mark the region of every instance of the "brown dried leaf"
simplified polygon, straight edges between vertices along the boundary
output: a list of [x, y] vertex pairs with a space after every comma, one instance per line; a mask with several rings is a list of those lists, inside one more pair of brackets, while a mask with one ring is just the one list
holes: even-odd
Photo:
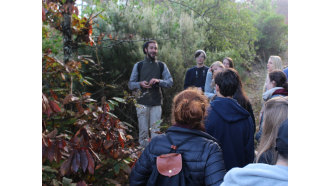
[[73, 155], [73, 153], [71, 153], [69, 158], [63, 162], [60, 168], [61, 175], [64, 176], [70, 173], [71, 162]]
[[47, 157], [50, 162], [52, 162], [54, 160], [55, 152], [55, 146], [56, 145], [53, 144], [49, 145], [49, 146], [47, 150]]
[[131, 135], [127, 135], [126, 138], [126, 139], [131, 140], [133, 140], [133, 137]]
[[54, 130], [46, 135], [47, 138], [55, 138], [58, 131], [56, 128]]
[[58, 164], [59, 163], [62, 155], [59, 147], [59, 143], [60, 143], [62, 142], [57, 142], [55, 149], [55, 160]]
[[76, 106], [78, 110], [79, 114], [85, 113], [84, 112], [84, 110], [81, 103], [79, 102], [75, 104], [77, 105]]
[[49, 101], [50, 104], [49, 104], [53, 112], [58, 113], [56, 112], [61, 112], [61, 109], [56, 102], [52, 101]]
[[113, 141], [111, 141], [105, 140], [103, 144], [103, 145], [105, 149], [109, 149], [113, 144]]

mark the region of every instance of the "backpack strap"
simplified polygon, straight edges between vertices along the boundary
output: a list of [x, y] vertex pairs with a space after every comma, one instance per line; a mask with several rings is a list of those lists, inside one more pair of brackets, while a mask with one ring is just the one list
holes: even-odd
[[162, 79], [162, 74], [164, 70], [164, 63], [159, 61], [158, 63], [160, 68], [160, 79]]
[[140, 73], [143, 65], [143, 61], [139, 61], [141, 62], [138, 62], [137, 66], [138, 74], [138, 83], [140, 80]]
[[188, 141], [195, 137], [196, 136], [191, 136], [187, 138], [177, 145], [174, 145], [174, 144], [171, 138], [170, 137], [170, 136], [167, 132], [166, 136], [171, 145], [171, 151], [169, 152], [176, 152], [177, 148]]

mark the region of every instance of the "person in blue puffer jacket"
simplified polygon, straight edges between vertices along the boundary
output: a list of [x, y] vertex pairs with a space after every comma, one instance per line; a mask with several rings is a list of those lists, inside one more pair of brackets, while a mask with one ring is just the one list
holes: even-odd
[[167, 133], [154, 137], [145, 149], [133, 168], [130, 177], [130, 186], [143, 185], [147, 185], [149, 179], [154, 179], [151, 174], [156, 165], [156, 157], [165, 154], [169, 154], [172, 145], [168, 140], [166, 135], [170, 135], [173, 142], [179, 144], [189, 138], [185, 143], [177, 147], [177, 152], [182, 155], [183, 165], [190, 171], [185, 171], [184, 173], [191, 178], [187, 184], [188, 185], [220, 185], [226, 172], [223, 157], [222, 150], [216, 139], [206, 133], [203, 121], [205, 116], [208, 105], [208, 101], [201, 91], [196, 88], [189, 88], [181, 92], [174, 97], [172, 108], [172, 126], [165, 132]]

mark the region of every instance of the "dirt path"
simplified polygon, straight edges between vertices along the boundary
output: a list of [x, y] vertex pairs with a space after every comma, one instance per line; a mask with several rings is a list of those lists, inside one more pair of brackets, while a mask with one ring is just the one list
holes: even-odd
[[261, 108], [262, 98], [262, 94], [263, 86], [265, 81], [266, 73], [266, 64], [261, 64], [259, 63], [252, 66], [252, 70], [249, 76], [249, 79], [245, 82], [244, 87], [245, 90], [251, 102], [255, 117], [256, 124], [258, 130], [259, 124], [258, 126], [259, 120], [259, 115]]

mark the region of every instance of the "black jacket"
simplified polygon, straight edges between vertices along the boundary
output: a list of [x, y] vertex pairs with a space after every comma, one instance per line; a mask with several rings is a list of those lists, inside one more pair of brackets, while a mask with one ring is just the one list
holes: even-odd
[[186, 72], [184, 83], [184, 89], [185, 89], [192, 86], [199, 87], [204, 91], [205, 84], [207, 72], [209, 68], [210, 67], [204, 66], [198, 69], [196, 66], [191, 68]]
[[[215, 138], [204, 132], [193, 129], [188, 129], [175, 126], [171, 126], [167, 131], [166, 135], [170, 135], [173, 142], [178, 144], [184, 140], [192, 136], [196, 137], [178, 147], [177, 153], [181, 153], [184, 162], [188, 168], [193, 183], [188, 183], [188, 185], [220, 185], [226, 172], [223, 159], [222, 151]], [[141, 185], [146, 185], [152, 171], [156, 165], [156, 157], [160, 155], [169, 153], [171, 145], [166, 136], [164, 134], [154, 137], [146, 148], [132, 170], [130, 177], [130, 186]]]

